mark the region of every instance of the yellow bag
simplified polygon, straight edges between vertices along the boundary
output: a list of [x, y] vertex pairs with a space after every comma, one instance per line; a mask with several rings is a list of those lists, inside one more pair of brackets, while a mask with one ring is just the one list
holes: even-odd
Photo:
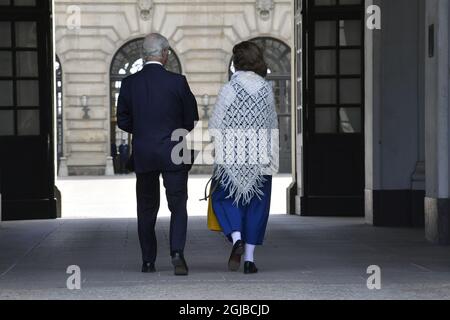
[[[222, 230], [220, 225], [215, 214], [212, 203], [212, 194], [214, 189], [211, 183], [211, 186], [209, 190], [209, 196], [202, 200], [208, 200], [207, 222], [208, 229], [212, 231], [214, 231], [221, 232]], [[207, 188], [209, 183], [211, 180], [208, 183], [206, 187]], [[206, 194], [206, 189], [205, 190], [205, 196]]]

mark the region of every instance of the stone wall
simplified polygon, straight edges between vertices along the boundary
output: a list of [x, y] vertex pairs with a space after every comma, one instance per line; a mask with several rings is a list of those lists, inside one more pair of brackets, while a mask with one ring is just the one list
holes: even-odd
[[[268, 11], [262, 10], [257, 4], [265, 1], [235, 0], [162, 0], [148, 1], [126, 0], [91, 1], [85, 0], [69, 1], [55, 0], [56, 52], [61, 62], [63, 70], [64, 104], [64, 149], [70, 174], [104, 174], [107, 157], [110, 153], [110, 98], [109, 75], [110, 65], [114, 55], [121, 46], [133, 39], [140, 38], [151, 32], [158, 32], [166, 36], [180, 60], [183, 70], [201, 106], [201, 97], [206, 94], [211, 95], [210, 106], [214, 104], [215, 97], [220, 87], [228, 78], [228, 69], [233, 45], [240, 41], [265, 36], [277, 38], [290, 45], [291, 39], [291, 0], [273, 0], [273, 6]], [[84, 112], [81, 107], [81, 98], [84, 94], [88, 97], [88, 102], [90, 119], [83, 119]], [[137, 3], [144, 3], [143, 8]], [[201, 107], [199, 113], [203, 114]]]
[[425, 82], [426, 120], [426, 197], [425, 201], [426, 223], [426, 236], [429, 241], [439, 244], [450, 244], [450, 182], [449, 178], [450, 166], [450, 145], [449, 141], [450, 115], [450, 50], [449, 46], [450, 40], [449, 24], [450, 12], [450, 0], [428, 0], [426, 4], [426, 16], [427, 42]]
[[424, 162], [425, 158], [424, 107], [424, 59], [425, 49], [424, 2], [416, 0], [366, 0], [366, 7], [377, 4], [381, 9], [381, 30], [370, 30], [366, 28], [365, 89], [365, 152], [366, 180], [365, 197], [367, 222], [379, 226], [424, 226], [424, 208], [423, 204], [425, 184], [425, 175]]

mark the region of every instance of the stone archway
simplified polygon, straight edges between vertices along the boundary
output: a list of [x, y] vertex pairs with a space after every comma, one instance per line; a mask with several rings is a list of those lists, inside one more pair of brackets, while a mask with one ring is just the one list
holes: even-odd
[[[268, 72], [267, 79], [273, 86], [274, 90], [280, 130], [280, 173], [292, 173], [292, 158], [291, 151], [292, 147], [291, 120], [291, 48], [283, 42], [275, 38], [269, 37], [259, 37], [248, 40], [255, 43], [263, 50], [265, 59], [268, 66]], [[231, 60], [230, 62], [229, 77], [234, 72]]]
[[[115, 156], [114, 153], [117, 153], [117, 147], [120, 143], [120, 141], [125, 140], [130, 144], [130, 138], [128, 133], [124, 132], [117, 127], [116, 113], [117, 103], [120, 91], [121, 83], [124, 78], [141, 70], [144, 65], [142, 54], [142, 45], [145, 38], [137, 38], [126, 43], [117, 51], [112, 60], [110, 70], [110, 132], [111, 154], [114, 160]], [[182, 73], [182, 69], [180, 61], [178, 57], [172, 49], [170, 49], [169, 60], [166, 66], [165, 66], [167, 70], [177, 73]]]

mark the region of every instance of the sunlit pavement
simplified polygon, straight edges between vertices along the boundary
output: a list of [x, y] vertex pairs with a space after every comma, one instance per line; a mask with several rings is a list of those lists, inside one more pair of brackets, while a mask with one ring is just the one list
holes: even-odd
[[[0, 299], [242, 299], [450, 299], [450, 252], [448, 247], [433, 246], [424, 241], [422, 230], [376, 228], [365, 225], [363, 219], [345, 218], [311, 218], [273, 214], [270, 219], [265, 245], [256, 252], [256, 262], [261, 272], [256, 275], [244, 275], [242, 269], [237, 273], [228, 272], [226, 267], [230, 246], [222, 235], [208, 231], [206, 227], [206, 218], [198, 216], [189, 218], [189, 230], [186, 254], [191, 274], [187, 277], [174, 277], [168, 254], [168, 217], [162, 217], [158, 222], [159, 255], [157, 262], [157, 274], [140, 274], [140, 257], [135, 218], [65, 219], [49, 221], [6, 222], [0, 224]], [[81, 289], [72, 291], [66, 288], [67, 277], [66, 270], [69, 265], [78, 265], [81, 270]], [[369, 276], [366, 272], [368, 265], [378, 265], [381, 269], [381, 290], [369, 290], [366, 283]]]
[[[136, 217], [136, 198], [135, 189], [136, 179], [134, 174], [110, 177], [70, 177], [57, 180], [57, 185], [62, 194], [62, 218], [132, 218]], [[188, 205], [188, 212], [190, 216], [206, 216], [207, 208], [207, 201], [198, 201], [204, 197], [205, 187], [210, 177], [205, 175], [191, 175], [189, 180], [188, 187], [189, 196]], [[273, 178], [271, 214], [284, 214], [286, 211], [286, 190], [292, 181], [290, 175], [280, 175]], [[161, 181], [161, 205], [158, 217], [170, 216], [165, 195], [165, 191]]]

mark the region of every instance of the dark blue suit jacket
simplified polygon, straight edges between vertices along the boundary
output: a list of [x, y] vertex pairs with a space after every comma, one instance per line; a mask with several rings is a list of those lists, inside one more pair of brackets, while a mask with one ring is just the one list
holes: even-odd
[[171, 141], [172, 131], [183, 128], [190, 132], [194, 127], [194, 122], [199, 120], [196, 100], [190, 89], [185, 76], [167, 71], [159, 64], [148, 64], [139, 72], [126, 78], [122, 82], [118, 103], [117, 114], [118, 128], [133, 134], [133, 150], [134, 164], [136, 173], [144, 173], [152, 171], [174, 171], [186, 169], [190, 169], [191, 165], [187, 164], [174, 164], [171, 158], [172, 148], [179, 143]]

